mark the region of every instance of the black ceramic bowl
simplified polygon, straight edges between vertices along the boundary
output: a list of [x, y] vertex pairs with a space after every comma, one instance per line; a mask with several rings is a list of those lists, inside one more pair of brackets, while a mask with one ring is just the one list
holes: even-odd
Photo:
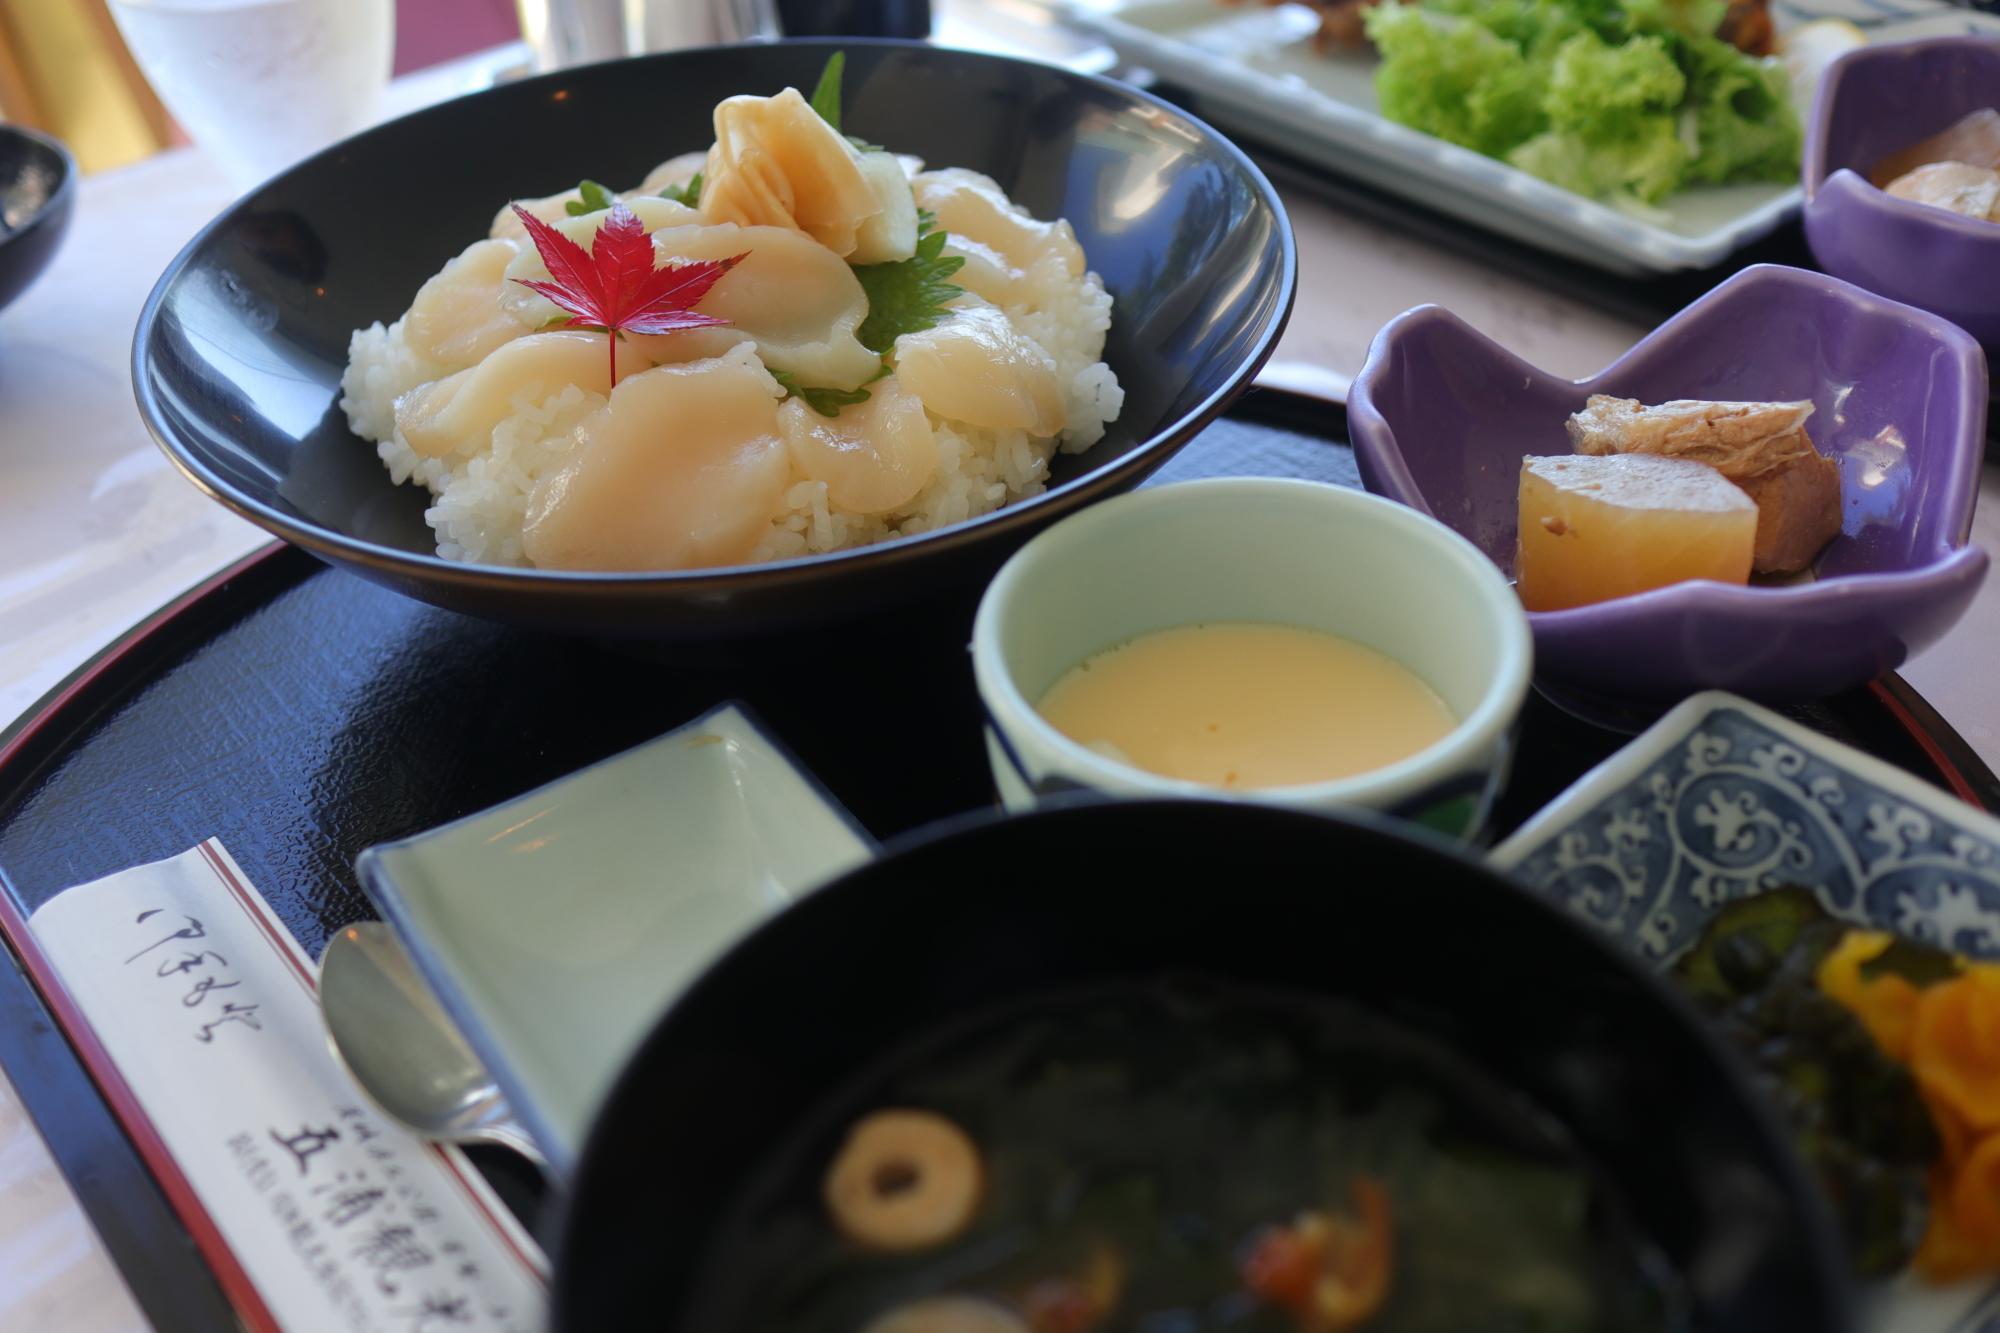
[[1692, 1291], [1702, 1333], [1843, 1332], [1853, 1327], [1842, 1256], [1822, 1200], [1742, 1070], [1677, 993], [1597, 933], [1437, 842], [1394, 830], [1240, 803], [1127, 803], [1071, 805], [1005, 821], [982, 817], [914, 838], [785, 911], [728, 953], [665, 1015], [615, 1087], [580, 1157], [556, 1251], [555, 1328], [572, 1332], [645, 1327], [667, 1333], [720, 1333], [727, 1321], [699, 1307], [704, 1274], [727, 1262], [724, 1220], [764, 1156], [799, 1130], [835, 1135], [876, 1058], [962, 1015], [1085, 983], [1173, 973], [1344, 998], [1438, 1040], [1554, 1115], [1601, 1168]]
[[47, 267], [70, 223], [76, 190], [76, 165], [65, 147], [52, 137], [14, 125], [0, 125], [0, 308], [12, 302]]
[[[1288, 220], [1271, 185], [1235, 146], [1181, 111], [1121, 84], [1011, 59], [909, 43], [841, 39], [694, 50], [596, 65], [483, 91], [371, 130], [304, 162], [243, 199], [196, 237], [166, 271], [140, 317], [132, 370], [140, 411], [164, 449], [195, 483], [241, 515], [329, 560], [418, 599], [492, 618], [620, 637], [725, 638], [848, 617], [929, 591], [975, 585], [1032, 533], [1066, 511], [1139, 482], [1224, 409], [1271, 351], [1292, 305], [1296, 264]], [[372, 446], [351, 434], [336, 402], [350, 331], [405, 311], [421, 282], [481, 235], [504, 200], [569, 188], [581, 175], [625, 185], [671, 154], [710, 144], [713, 105], [731, 94], [811, 86], [829, 53], [846, 49], [846, 129], [897, 150], [987, 173], [1037, 217], [1066, 217], [1116, 302], [1105, 356], [1127, 391], [1123, 413], [1104, 440], [1083, 455], [1059, 455], [1048, 493], [972, 522], [878, 547], [766, 565], [663, 574], [598, 574], [472, 566], [437, 559], [421, 487], [392, 485]]]

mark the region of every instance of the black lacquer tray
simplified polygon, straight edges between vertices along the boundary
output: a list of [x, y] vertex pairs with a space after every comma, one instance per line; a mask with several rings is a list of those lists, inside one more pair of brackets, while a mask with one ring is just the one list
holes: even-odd
[[[309, 952], [368, 910], [351, 870], [357, 851], [478, 810], [672, 728], [726, 698], [745, 700], [874, 834], [883, 837], [992, 801], [965, 643], [978, 589], [853, 628], [693, 660], [640, 656], [627, 647], [523, 632], [424, 606], [323, 566], [295, 549], [271, 547], [164, 609], [79, 672], [0, 739], [0, 928], [13, 924], [61, 889], [219, 837]], [[0, 1060], [147, 1315], [162, 1333], [234, 1327], [230, 1301], [92, 1077], [93, 1043], [66, 1038], [60, 997], [38, 992], [15, 944], [0, 967]], [[1156, 482], [1227, 473], [1291, 475], [1357, 485], [1339, 405], [1266, 390], [1252, 393], [1163, 470]], [[1976, 803], [2000, 810], [2000, 781], [1922, 699], [1894, 676], [1791, 714]], [[1526, 711], [1516, 771], [1493, 834], [1505, 834], [1625, 741], [1534, 697]], [[537, 1182], [505, 1155], [478, 1158], [525, 1217], [538, 1216]]]

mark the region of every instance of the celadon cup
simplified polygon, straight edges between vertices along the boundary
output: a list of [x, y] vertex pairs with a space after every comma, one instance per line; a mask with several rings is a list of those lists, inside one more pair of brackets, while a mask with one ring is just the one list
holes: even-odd
[[[1512, 587], [1476, 547], [1440, 522], [1400, 505], [1352, 489], [1301, 480], [1226, 478], [1162, 486], [1108, 500], [1052, 526], [1013, 556], [989, 585], [976, 616], [971, 649], [977, 685], [987, 714], [986, 743], [1000, 799], [1009, 810], [1025, 810], [1047, 795], [1083, 789], [1116, 796], [1249, 800], [1312, 810], [1371, 809], [1469, 839], [1482, 829], [1508, 774], [1514, 728], [1532, 675], [1532, 642], [1526, 617]], [[1342, 635], [1399, 661], [1430, 684], [1461, 722], [1435, 744], [1385, 768], [1326, 782], [1235, 791], [1154, 774], [1107, 757], [1064, 736], [1040, 716], [1034, 704], [1063, 673], [1091, 655], [1153, 630], [1222, 621], [1278, 623]]]

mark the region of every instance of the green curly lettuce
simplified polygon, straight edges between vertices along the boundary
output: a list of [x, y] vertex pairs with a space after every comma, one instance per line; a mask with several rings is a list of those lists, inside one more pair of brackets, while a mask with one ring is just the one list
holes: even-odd
[[1381, 109], [1392, 120], [1501, 159], [1577, 193], [1652, 203], [1692, 184], [1789, 179], [1797, 170], [1800, 134], [1781, 65], [1745, 55], [1713, 35], [1725, 9], [1722, 0], [1426, 0], [1420, 5], [1389, 0], [1365, 15], [1367, 31], [1383, 56], [1375, 81]]
[[1592, 32], [1579, 32], [1564, 41], [1551, 60], [1543, 102], [1552, 128], [1611, 141], [1629, 134], [1647, 134], [1650, 124], [1664, 119], [1670, 126], [1687, 92], [1687, 81], [1661, 36], [1637, 36], [1614, 46]]
[[1539, 130], [1544, 122], [1534, 71], [1520, 47], [1475, 24], [1434, 24], [1417, 8], [1389, 2], [1367, 12], [1367, 32], [1384, 57], [1375, 81], [1382, 113], [1394, 121], [1490, 155], [1499, 155]]
[[1653, 202], [1672, 192], [1686, 177], [1688, 153], [1671, 120], [1651, 117], [1627, 133], [1612, 137], [1555, 132], [1539, 135], [1509, 153], [1506, 160], [1536, 176], [1583, 195], [1594, 197], [1628, 195], [1644, 202]]
[[1587, 29], [1570, 35], [1557, 49], [1549, 65], [1543, 103], [1550, 129], [1509, 151], [1506, 160], [1542, 178], [1589, 197], [1627, 193], [1648, 202], [1664, 197], [1686, 179], [1690, 152], [1678, 131], [1678, 109], [1685, 98], [1686, 80], [1660, 36], [1639, 36], [1614, 46]]
[[1798, 171], [1802, 140], [1786, 73], [1778, 62], [1751, 60], [1716, 38], [1692, 44], [1689, 105], [1696, 155], [1691, 163], [1691, 180], [1718, 183], [1740, 180], [1789, 179]]

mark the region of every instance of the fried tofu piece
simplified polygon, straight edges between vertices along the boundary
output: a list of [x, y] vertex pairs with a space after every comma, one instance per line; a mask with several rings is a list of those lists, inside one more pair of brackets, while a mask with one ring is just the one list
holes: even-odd
[[1837, 464], [1820, 454], [1804, 427], [1815, 408], [1811, 402], [1721, 402], [1677, 400], [1649, 407], [1634, 400], [1594, 394], [1566, 426], [1578, 454], [1603, 456], [1641, 452], [1705, 463], [1742, 488], [1758, 506], [1759, 516], [1753, 568], [1756, 573], [1792, 574], [1805, 568], [1841, 527], [1840, 473]]
[[1735, 482], [1781, 467], [1813, 451], [1801, 431], [1814, 409], [1812, 402], [1723, 402], [1676, 400], [1648, 407], [1635, 400], [1592, 394], [1583, 411], [1572, 416], [1566, 425], [1574, 449], [1583, 454], [1650, 453], [1705, 462]]
[[1323, 0], [1317, 6], [1321, 24], [1314, 38], [1315, 49], [1323, 55], [1333, 51], [1363, 51], [1368, 44], [1363, 21], [1366, 11], [1372, 8], [1377, 0]]
[[1759, 515], [1752, 566], [1758, 573], [1789, 574], [1805, 570], [1841, 528], [1841, 481], [1838, 463], [1813, 450], [1810, 456], [1737, 484], [1757, 504]]

